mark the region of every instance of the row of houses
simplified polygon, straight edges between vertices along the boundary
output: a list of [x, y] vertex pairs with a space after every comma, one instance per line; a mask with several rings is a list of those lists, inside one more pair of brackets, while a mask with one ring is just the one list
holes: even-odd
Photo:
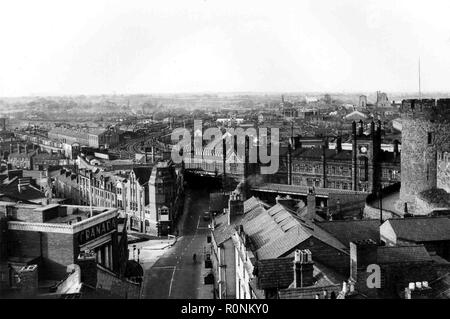
[[119, 135], [116, 130], [98, 129], [87, 131], [77, 130], [79, 129], [57, 127], [53, 129], [48, 132], [48, 138], [57, 141], [67, 144], [71, 145], [76, 143], [84, 146], [88, 146], [94, 148], [104, 147], [107, 148], [117, 145], [119, 142]]
[[449, 289], [448, 283], [450, 266], [450, 220], [446, 217], [420, 217], [386, 220], [380, 225], [380, 220], [326, 221], [315, 215], [315, 206], [313, 197], [301, 209], [295, 210], [280, 201], [272, 207], [254, 197], [244, 200], [241, 191], [237, 190], [229, 195], [228, 207], [216, 216], [211, 224], [210, 241], [210, 253], [214, 278], [215, 297], [221, 299], [262, 299], [367, 298], [447, 298]]
[[69, 165], [70, 160], [66, 158], [63, 154], [57, 153], [51, 153], [36, 151], [33, 150], [29, 151], [26, 148], [24, 152], [17, 152], [13, 153], [8, 156], [8, 161], [13, 167], [17, 169], [34, 170], [45, 170], [54, 167]]
[[71, 199], [72, 203], [78, 205], [97, 206], [117, 208], [127, 216], [131, 230], [156, 235], [165, 235], [169, 233], [177, 219], [183, 203], [183, 178], [182, 171], [176, 168], [171, 161], [162, 161], [150, 166], [135, 167], [131, 170], [108, 172], [98, 170], [78, 169], [74, 170], [63, 168], [54, 177], [54, 192], [57, 197]]

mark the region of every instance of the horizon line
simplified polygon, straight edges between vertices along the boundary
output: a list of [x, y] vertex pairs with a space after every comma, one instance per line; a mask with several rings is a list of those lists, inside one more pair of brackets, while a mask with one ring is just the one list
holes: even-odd
[[[171, 96], [180, 95], [208, 95], [212, 94], [245, 95], [279, 95], [294, 94], [298, 95], [315, 94], [322, 94], [337, 95], [346, 94], [350, 95], [355, 94], [359, 94], [363, 95], [368, 94], [375, 94], [379, 91], [388, 94], [418, 95], [418, 92], [408, 91], [385, 91], [381, 90], [369, 91], [347, 91], [342, 91], [200, 91], [158, 92], [136, 93], [118, 93], [114, 92], [108, 93], [91, 93], [87, 94], [79, 93], [64, 93], [60, 94], [52, 93], [35, 93], [26, 95], [22, 95], [0, 96], [0, 99], [30, 98], [37, 97], [69, 97], [84, 96], [88, 97], [109, 96], [138, 96], [145, 95], [143, 96], [160, 95]], [[422, 95], [437, 94], [450, 94], [450, 91], [437, 90], [435, 91], [429, 90], [420, 92]]]

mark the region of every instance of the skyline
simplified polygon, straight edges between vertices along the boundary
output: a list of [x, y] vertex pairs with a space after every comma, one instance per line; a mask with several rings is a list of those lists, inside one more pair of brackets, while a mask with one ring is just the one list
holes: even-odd
[[55, 1], [21, 1], [0, 4], [0, 34], [6, 49], [0, 52], [0, 97], [85, 95], [172, 94], [222, 93], [307, 92], [355, 93], [376, 91], [413, 93], [418, 92], [417, 62], [421, 59], [421, 80], [422, 92], [450, 92], [450, 85], [445, 81], [450, 67], [450, 26], [446, 24], [446, 15], [450, 10], [450, 4], [443, 1], [338, 1], [283, 1], [275, 3], [256, 1], [239, 2], [199, 1], [144, 2], [139, 0], [128, 2], [99, 0], [92, 4], [86, 1], [63, 3]]

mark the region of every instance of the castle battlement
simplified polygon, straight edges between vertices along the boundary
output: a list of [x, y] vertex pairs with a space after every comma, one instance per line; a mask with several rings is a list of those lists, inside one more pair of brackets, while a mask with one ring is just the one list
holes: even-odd
[[402, 101], [402, 105], [400, 109], [403, 118], [418, 119], [443, 122], [450, 122], [450, 101], [449, 97], [444, 99], [407, 99]]

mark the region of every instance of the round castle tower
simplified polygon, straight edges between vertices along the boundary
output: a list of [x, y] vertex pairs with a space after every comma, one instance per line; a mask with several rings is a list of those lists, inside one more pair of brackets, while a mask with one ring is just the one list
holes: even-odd
[[437, 151], [440, 147], [441, 143], [447, 140], [450, 136], [450, 99], [423, 99], [421, 100], [415, 99], [402, 100], [402, 105], [400, 110], [402, 121], [402, 140], [401, 163], [401, 180], [400, 201], [403, 205], [407, 202], [408, 212], [414, 213], [414, 205], [416, 197], [423, 191], [437, 187]]

